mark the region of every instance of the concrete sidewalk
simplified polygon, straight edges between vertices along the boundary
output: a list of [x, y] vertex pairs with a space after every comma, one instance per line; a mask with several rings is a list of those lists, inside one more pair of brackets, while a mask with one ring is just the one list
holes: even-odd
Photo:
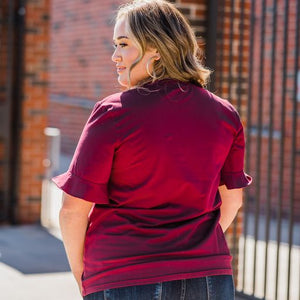
[[78, 300], [82, 299], [68, 266], [67, 260], [61, 240], [52, 235], [39, 225], [13, 226], [0, 226], [0, 281], [1, 299], [6, 300]]

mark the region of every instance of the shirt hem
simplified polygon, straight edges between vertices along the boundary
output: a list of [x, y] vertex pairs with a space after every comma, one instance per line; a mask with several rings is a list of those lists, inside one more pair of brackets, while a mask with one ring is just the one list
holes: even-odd
[[109, 289], [121, 288], [123, 287], [139, 285], [154, 284], [154, 283], [170, 281], [197, 278], [209, 276], [224, 275], [233, 275], [232, 270], [230, 269], [217, 269], [219, 270], [200, 271], [202, 272], [185, 273], [168, 275], [160, 276], [156, 276], [152, 278], [138, 279], [134, 279], [117, 282], [106, 283], [86, 288], [83, 291], [83, 296], [94, 293]]

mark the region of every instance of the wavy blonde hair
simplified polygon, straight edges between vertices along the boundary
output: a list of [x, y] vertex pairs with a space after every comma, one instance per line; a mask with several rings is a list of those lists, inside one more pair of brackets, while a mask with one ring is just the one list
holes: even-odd
[[116, 21], [125, 17], [129, 26], [128, 30], [140, 51], [140, 56], [131, 67], [130, 70], [141, 60], [148, 48], [156, 48], [160, 56], [160, 60], [154, 61], [153, 74], [149, 74], [149, 78], [145, 79], [140, 85], [162, 79], [169, 78], [176, 79], [183, 82], [192, 82], [204, 86], [207, 84], [211, 71], [203, 66], [200, 60], [200, 51], [194, 32], [183, 15], [178, 10], [174, 5], [164, 0], [135, 0], [120, 7], [117, 16]]

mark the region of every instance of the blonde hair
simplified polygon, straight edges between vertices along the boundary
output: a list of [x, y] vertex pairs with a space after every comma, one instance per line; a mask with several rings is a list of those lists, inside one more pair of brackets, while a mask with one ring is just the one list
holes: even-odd
[[147, 49], [152, 48], [157, 49], [161, 59], [154, 61], [153, 74], [149, 74], [149, 78], [143, 81], [140, 85], [149, 82], [153, 82], [160, 79], [170, 78], [185, 82], [192, 82], [204, 86], [207, 84], [211, 71], [202, 65], [200, 59], [200, 50], [194, 32], [183, 15], [178, 10], [174, 5], [164, 0], [135, 0], [120, 7], [116, 19], [118, 20], [125, 17], [129, 26], [128, 30], [140, 51], [140, 55], [136, 62], [131, 66], [130, 70], [142, 59]]

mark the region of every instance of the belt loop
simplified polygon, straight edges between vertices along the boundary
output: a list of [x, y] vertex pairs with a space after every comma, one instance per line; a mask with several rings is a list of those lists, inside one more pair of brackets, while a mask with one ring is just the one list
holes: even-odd
[[207, 291], [207, 299], [209, 300], [211, 299], [210, 295], [211, 297], [211, 282], [209, 276], [206, 276], [205, 279], [206, 279]]
[[180, 300], [184, 300], [185, 299], [186, 291], [186, 280], [184, 279], [182, 280], [181, 281], [181, 293]]
[[162, 288], [163, 284], [164, 283], [161, 282], [157, 283], [155, 291], [155, 299], [157, 300], [161, 300], [162, 298]]

